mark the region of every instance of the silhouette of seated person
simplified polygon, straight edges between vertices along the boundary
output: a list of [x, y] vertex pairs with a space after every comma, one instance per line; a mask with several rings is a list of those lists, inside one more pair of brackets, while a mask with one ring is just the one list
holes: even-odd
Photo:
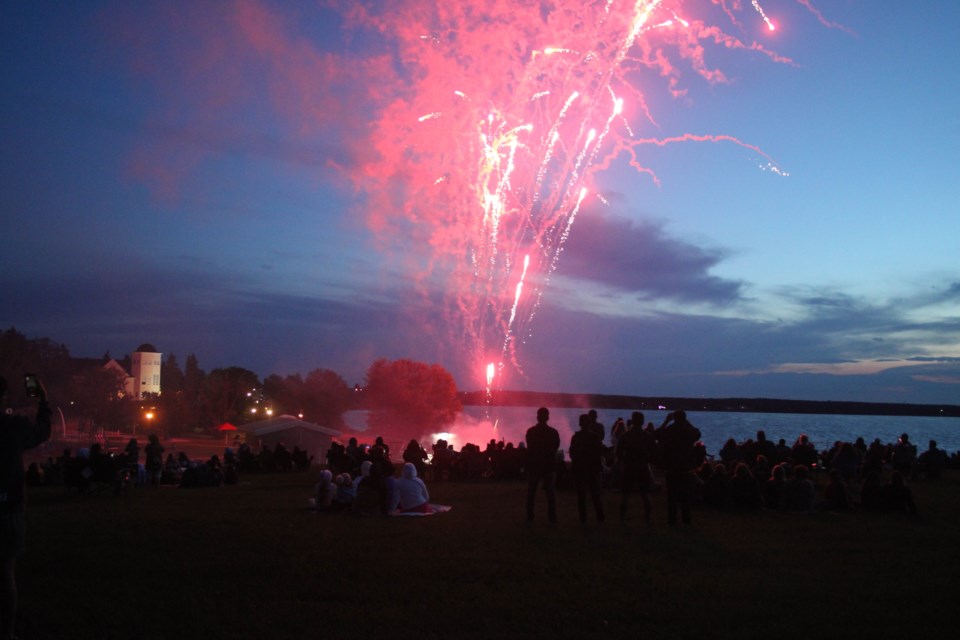
[[775, 444], [771, 441], [767, 439], [766, 434], [764, 430], [757, 430], [757, 438], [754, 447], [754, 452], [753, 461], [759, 456], [764, 456], [770, 464], [777, 459], [777, 449]]
[[[729, 477], [726, 466], [722, 463], [714, 463], [706, 462], [703, 467], [704, 471], [701, 475], [703, 483], [701, 490], [704, 505], [714, 507], [726, 507], [729, 502]], [[706, 470], [707, 465], [710, 465], [710, 471]]]
[[794, 465], [806, 467], [808, 471], [816, 466], [818, 456], [816, 448], [809, 440], [807, 434], [801, 434], [791, 450], [791, 460]]
[[938, 480], [941, 478], [943, 469], [946, 467], [948, 459], [946, 452], [938, 448], [936, 440], [929, 440], [928, 449], [919, 456], [917, 462], [917, 469], [919, 473], [929, 479]]
[[117, 468], [117, 464], [114, 458], [104, 451], [101, 443], [95, 443], [90, 447], [89, 454], [89, 458], [90, 468], [93, 474], [91, 479], [93, 483], [107, 484], [112, 483], [116, 475]]
[[404, 461], [408, 463], [412, 463], [416, 468], [418, 476], [423, 476], [425, 469], [425, 462], [428, 456], [427, 453], [416, 439], [411, 439], [404, 450], [402, 456]]
[[273, 462], [276, 469], [280, 471], [287, 472], [292, 471], [294, 466], [292, 456], [290, 452], [283, 443], [278, 441], [274, 447], [273, 456]]
[[334, 482], [333, 474], [330, 470], [324, 469], [320, 471], [317, 484], [314, 489], [314, 499], [313, 508], [318, 511], [331, 511], [337, 491], [337, 486]]
[[824, 487], [823, 498], [822, 502], [818, 505], [821, 510], [832, 511], [845, 511], [851, 508], [848, 485], [840, 469], [833, 468], [830, 473], [827, 483]]
[[160, 479], [160, 484], [178, 484], [183, 470], [180, 464], [171, 452], [165, 460]]
[[259, 467], [261, 471], [268, 472], [272, 472], [276, 470], [276, 465], [273, 450], [267, 445], [261, 447], [258, 456]]
[[764, 482], [762, 491], [765, 505], [767, 509], [780, 510], [784, 508], [784, 497], [786, 482], [786, 473], [784, 464], [778, 464], [773, 467], [770, 478]]
[[214, 486], [219, 486], [222, 482], [224, 474], [224, 468], [222, 462], [218, 456], [215, 454], [207, 461], [206, 466], [209, 472], [210, 483]]
[[785, 484], [783, 497], [785, 510], [796, 512], [809, 512], [813, 510], [815, 497], [815, 487], [809, 476], [809, 468], [805, 465], [796, 465], [793, 469], [793, 475]]
[[769, 459], [764, 454], [758, 454], [754, 461], [753, 475], [758, 485], [762, 486], [771, 476], [772, 472]]
[[782, 463], [788, 461], [792, 454], [792, 448], [786, 444], [786, 440], [781, 437], [775, 447], [776, 454], [774, 459], [775, 459], [777, 463]]
[[333, 500], [330, 507], [330, 511], [336, 513], [350, 511], [352, 507], [356, 494], [356, 490], [354, 486], [353, 479], [348, 472], [337, 474], [334, 478], [335, 491]]
[[880, 473], [878, 470], [870, 469], [864, 476], [863, 482], [860, 489], [860, 507], [866, 511], [878, 512], [883, 510], [883, 502], [881, 494], [882, 487]]
[[63, 484], [63, 468], [59, 460], [52, 457], [48, 457], [46, 462], [41, 465], [42, 478], [45, 485], [52, 486], [59, 486]]
[[861, 474], [865, 477], [871, 471], [881, 472], [883, 468], [886, 456], [886, 448], [877, 437], [869, 446], [863, 458], [861, 468]]
[[301, 449], [296, 445], [291, 455], [291, 460], [293, 467], [298, 471], [305, 471], [309, 469], [311, 465], [313, 457], [308, 455], [306, 451]]
[[763, 502], [760, 488], [746, 463], [740, 462], [736, 467], [729, 484], [730, 505], [734, 508], [740, 510], [758, 510], [762, 508]]
[[416, 466], [412, 462], [407, 462], [402, 466], [401, 476], [396, 482], [396, 488], [394, 500], [396, 509], [403, 513], [431, 513], [431, 508], [429, 502], [429, 492], [423, 480], [418, 477]]
[[839, 445], [831, 460], [831, 468], [839, 472], [844, 482], [848, 483], [854, 480], [859, 472], [862, 463], [861, 456], [852, 443], [844, 442]]
[[733, 438], [728, 438], [719, 452], [720, 460], [726, 465], [729, 470], [735, 470], [736, 464], [742, 460], [742, 456], [740, 448], [737, 443]]
[[367, 466], [368, 474], [362, 475], [356, 486], [356, 495], [353, 502], [352, 512], [361, 515], [384, 515], [389, 511], [390, 497], [384, 472], [382, 466], [371, 461], [364, 461], [363, 466]]
[[453, 452], [448, 445], [447, 441], [443, 439], [439, 439], [433, 446], [433, 456], [431, 462], [434, 472], [434, 481], [442, 481], [446, 479], [450, 479], [450, 475], [454, 457]]
[[67, 488], [76, 488], [80, 493], [84, 493], [89, 489], [93, 474], [89, 459], [89, 449], [85, 448], [79, 448], [76, 456], [71, 456], [69, 450], [65, 454], [62, 459], [64, 471], [64, 483]]
[[905, 483], [903, 474], [896, 470], [891, 473], [890, 481], [881, 488], [880, 493], [880, 498], [883, 509], [887, 511], [905, 513], [911, 515], [917, 515], [917, 509], [910, 489]]
[[140, 447], [136, 438], [131, 438], [128, 442], [122, 453], [118, 457], [118, 462], [123, 465], [134, 465], [138, 464], [139, 460]]
[[916, 462], [916, 446], [910, 442], [908, 434], [903, 433], [893, 447], [892, 452], [892, 461], [894, 469], [904, 475], [912, 475], [914, 463]]
[[24, 479], [28, 486], [41, 486], [43, 483], [43, 476], [41, 472], [40, 465], [36, 462], [31, 462], [25, 473]]

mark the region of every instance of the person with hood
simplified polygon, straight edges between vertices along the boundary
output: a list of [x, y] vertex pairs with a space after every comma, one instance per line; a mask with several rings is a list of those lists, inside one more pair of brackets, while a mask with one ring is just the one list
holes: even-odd
[[403, 513], [429, 513], [431, 509], [429, 502], [429, 493], [425, 484], [418, 476], [416, 466], [412, 463], [408, 462], [403, 465], [401, 478], [396, 481], [396, 508]]
[[318, 482], [315, 488], [315, 493], [313, 503], [313, 509], [320, 511], [327, 511], [331, 509], [337, 490], [337, 486], [333, 480], [333, 475], [330, 470], [325, 469], [321, 470]]

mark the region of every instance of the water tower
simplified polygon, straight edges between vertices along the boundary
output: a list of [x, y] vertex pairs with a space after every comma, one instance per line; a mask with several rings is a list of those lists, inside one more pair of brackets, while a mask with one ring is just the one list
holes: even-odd
[[131, 374], [133, 378], [133, 389], [134, 397], [138, 399], [143, 398], [145, 394], [159, 394], [161, 390], [160, 382], [162, 354], [149, 344], [141, 344], [131, 356]]

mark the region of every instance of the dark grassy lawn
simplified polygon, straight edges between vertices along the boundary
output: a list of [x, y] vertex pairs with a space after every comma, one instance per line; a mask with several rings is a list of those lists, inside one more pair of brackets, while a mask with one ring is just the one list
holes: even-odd
[[[920, 518], [887, 514], [743, 514], [697, 509], [693, 528], [666, 527], [664, 496], [654, 496], [655, 522], [579, 526], [573, 492], [559, 495], [560, 524], [552, 528], [546, 524], [544, 500], [538, 504], [538, 521], [528, 528], [523, 518], [523, 484], [432, 484], [433, 501], [453, 505], [452, 512], [424, 518], [368, 518], [310, 513], [305, 509], [313, 474], [244, 476], [240, 486], [213, 489], [135, 488], [128, 497], [65, 495], [60, 488], [33, 489], [28, 514], [28, 553], [19, 563], [21, 635], [28, 640], [44, 638], [367, 638], [507, 638], [607, 636], [657, 638], [864, 638], [952, 636], [958, 624], [957, 579], [960, 574], [960, 489], [956, 472], [939, 483], [914, 483]], [[607, 513], [615, 514], [618, 495], [605, 494]]]

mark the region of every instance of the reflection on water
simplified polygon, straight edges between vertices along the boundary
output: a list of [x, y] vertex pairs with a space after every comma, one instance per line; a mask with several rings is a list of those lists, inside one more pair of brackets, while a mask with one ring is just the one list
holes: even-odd
[[[960, 450], [960, 418], [840, 415], [703, 412], [688, 411], [689, 420], [700, 429], [709, 452], [715, 455], [729, 437], [740, 441], [755, 437], [758, 430], [766, 430], [767, 438], [775, 442], [782, 438], [790, 445], [804, 432], [819, 449], [827, 449], [837, 440], [852, 441], [861, 436], [869, 443], [876, 437], [885, 443], [894, 443], [902, 433], [907, 433], [920, 452], [926, 449], [929, 439], [937, 440], [940, 447], [950, 453]], [[468, 442], [483, 445], [492, 438], [517, 443], [522, 442], [527, 429], [535, 423], [536, 407], [488, 407], [467, 406], [457, 423], [447, 430], [457, 436], [453, 442], [458, 449]], [[565, 448], [577, 425], [582, 409], [551, 409], [551, 425], [558, 429]], [[606, 426], [609, 441], [609, 428], [619, 416], [629, 420], [630, 411], [598, 409], [599, 420]], [[345, 415], [346, 422], [353, 430], [366, 430], [366, 411], [352, 411]], [[667, 411], [644, 411], [646, 420], [659, 426], [665, 418]], [[428, 440], [430, 434], [425, 434], [424, 441]]]

